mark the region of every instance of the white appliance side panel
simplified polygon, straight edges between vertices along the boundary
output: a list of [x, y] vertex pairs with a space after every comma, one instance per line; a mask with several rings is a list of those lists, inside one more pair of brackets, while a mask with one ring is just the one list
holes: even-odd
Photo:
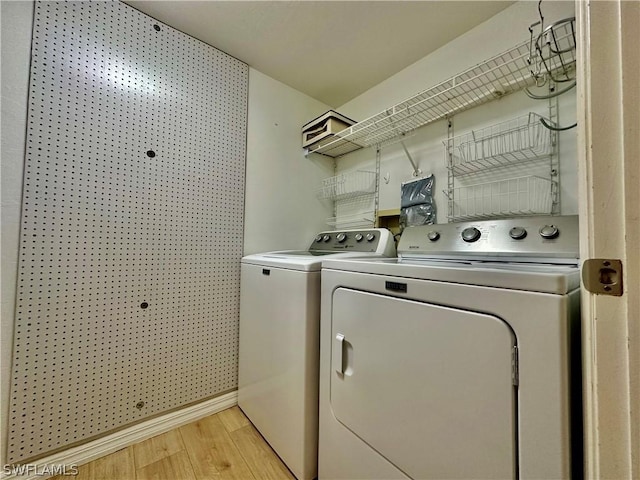
[[336, 419], [408, 476], [414, 478], [513, 478], [516, 474], [516, 397], [512, 377], [512, 355], [515, 339], [509, 326], [497, 317], [338, 287], [333, 296], [332, 318], [331, 405]]
[[299, 480], [315, 478], [317, 471], [318, 396], [320, 297], [320, 272], [305, 272], [273, 267], [241, 264], [241, 277], [239, 372], [238, 403], [240, 407]]
[[76, 444], [145, 419], [237, 388], [237, 335], [239, 312], [240, 260], [242, 255], [248, 78], [248, 66], [227, 54], [159, 22], [118, 1], [44, 2], [35, 3], [21, 233], [12, 372], [8, 461], [17, 462]]

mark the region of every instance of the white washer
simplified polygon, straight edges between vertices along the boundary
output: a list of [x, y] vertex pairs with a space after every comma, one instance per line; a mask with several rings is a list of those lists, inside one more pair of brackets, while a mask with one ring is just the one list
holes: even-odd
[[317, 476], [318, 393], [320, 298], [321, 261], [326, 258], [366, 256], [372, 257], [395, 256], [395, 244], [391, 233], [386, 228], [335, 232], [322, 232], [316, 236], [308, 250], [271, 252], [243, 257], [241, 265], [241, 285], [238, 405], [296, 477], [300, 480], [309, 480]]
[[322, 277], [319, 456], [319, 479], [413, 478], [418, 479], [547, 479], [581, 477], [581, 418], [580, 402], [578, 217], [533, 217], [529, 218], [411, 227], [402, 232], [397, 259], [329, 259], [323, 263]]

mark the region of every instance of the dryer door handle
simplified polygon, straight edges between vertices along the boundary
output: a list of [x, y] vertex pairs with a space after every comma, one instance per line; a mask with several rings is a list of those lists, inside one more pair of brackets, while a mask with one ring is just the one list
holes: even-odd
[[344, 335], [338, 332], [335, 337], [333, 348], [332, 357], [333, 355], [332, 362], [337, 373], [344, 376], [344, 361], [343, 357], [344, 347]]

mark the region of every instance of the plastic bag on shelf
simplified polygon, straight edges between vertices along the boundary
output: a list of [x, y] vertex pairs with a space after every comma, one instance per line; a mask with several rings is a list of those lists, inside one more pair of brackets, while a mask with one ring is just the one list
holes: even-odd
[[433, 203], [433, 196], [432, 194], [435, 182], [434, 174], [429, 176], [405, 182], [401, 184], [401, 208], [408, 207], [415, 205], [429, 203]]
[[401, 201], [400, 224], [401, 228], [408, 226], [431, 224], [435, 223], [436, 219], [436, 207], [433, 198], [433, 191], [435, 184], [435, 178], [433, 174], [426, 177], [402, 183], [401, 188]]
[[420, 204], [401, 208], [400, 219], [400, 223], [402, 227], [420, 225], [431, 224], [435, 224], [436, 215], [435, 204]]

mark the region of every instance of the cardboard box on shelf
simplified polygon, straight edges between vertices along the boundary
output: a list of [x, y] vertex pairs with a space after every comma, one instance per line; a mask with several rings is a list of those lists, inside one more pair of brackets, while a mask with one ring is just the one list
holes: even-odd
[[336, 133], [347, 128], [356, 123], [355, 121], [332, 110], [331, 110], [302, 126], [302, 144], [303, 148], [308, 147], [324, 140], [329, 142]]

